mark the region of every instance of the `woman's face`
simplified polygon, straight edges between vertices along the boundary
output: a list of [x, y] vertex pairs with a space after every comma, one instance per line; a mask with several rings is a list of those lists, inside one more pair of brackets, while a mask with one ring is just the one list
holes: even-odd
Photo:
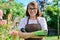
[[29, 5], [28, 8], [28, 12], [30, 16], [36, 16], [37, 12], [37, 7], [35, 6]]

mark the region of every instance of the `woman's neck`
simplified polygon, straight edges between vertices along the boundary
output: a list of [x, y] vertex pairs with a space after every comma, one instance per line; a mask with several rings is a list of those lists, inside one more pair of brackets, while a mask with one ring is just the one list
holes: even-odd
[[32, 20], [36, 20], [38, 18], [35, 16], [29, 18]]

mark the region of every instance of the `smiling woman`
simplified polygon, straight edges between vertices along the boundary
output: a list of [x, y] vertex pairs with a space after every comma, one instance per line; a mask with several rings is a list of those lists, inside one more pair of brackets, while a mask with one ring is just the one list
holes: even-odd
[[15, 30], [14, 33], [12, 30], [12, 35], [14, 36], [15, 35], [16, 37], [17, 33], [20, 37], [20, 38], [24, 38], [26, 40], [44, 40], [44, 38], [47, 33], [48, 29], [47, 30], [47, 25], [46, 21], [44, 17], [41, 17], [41, 13], [42, 14], [38, 7], [36, 2], [30, 2], [27, 6], [26, 13], [26, 17], [21, 19], [19, 24], [18, 29], [19, 30], [16, 34]]
[[26, 16], [30, 17], [31, 16], [37, 16], [35, 17], [41, 16], [41, 13], [37, 5], [37, 3], [32, 3], [28, 4], [26, 12]]

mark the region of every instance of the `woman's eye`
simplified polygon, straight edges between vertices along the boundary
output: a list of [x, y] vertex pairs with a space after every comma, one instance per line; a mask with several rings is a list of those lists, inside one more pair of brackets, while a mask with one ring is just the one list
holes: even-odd
[[36, 10], [38, 8], [28, 8], [31, 10]]

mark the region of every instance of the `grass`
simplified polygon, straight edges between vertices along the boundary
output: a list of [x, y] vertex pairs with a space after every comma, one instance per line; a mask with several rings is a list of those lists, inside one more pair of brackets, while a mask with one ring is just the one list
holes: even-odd
[[[45, 40], [60, 40], [60, 39], [58, 39], [58, 36], [49, 36], [45, 38]], [[21, 40], [23, 40], [22, 38]]]
[[[46, 40], [58, 40], [58, 36], [49, 36], [44, 39]], [[11, 37], [15, 40], [19, 40], [19, 39], [18, 37], [16, 38]], [[7, 40], [11, 40], [13, 39], [7, 38]], [[20, 40], [24, 40], [25, 39], [21, 39], [21, 37]], [[8, 36], [7, 35], [7, 37], [8, 37]], [[1, 37], [0, 39], [1, 40]], [[5, 39], [4, 38], [4, 40], [5, 40]], [[59, 38], [59, 40], [60, 40], [60, 39]]]
[[58, 39], [58, 36], [49, 36], [48, 38], [47, 36], [45, 40], [56, 40], [60, 40], [60, 39]]

